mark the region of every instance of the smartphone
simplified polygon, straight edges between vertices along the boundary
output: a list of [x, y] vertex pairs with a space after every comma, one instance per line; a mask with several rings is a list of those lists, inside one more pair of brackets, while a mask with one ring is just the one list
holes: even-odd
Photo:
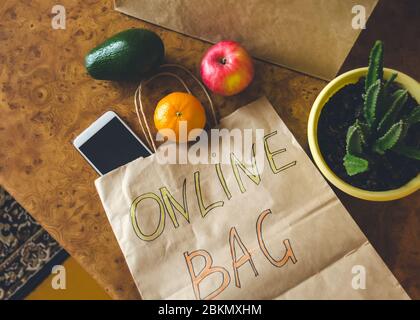
[[150, 150], [135, 134], [123, 121], [115, 112], [108, 111], [99, 118], [80, 134], [73, 142], [74, 146], [97, 172], [101, 175], [105, 174], [140, 157], [146, 157], [152, 154]]

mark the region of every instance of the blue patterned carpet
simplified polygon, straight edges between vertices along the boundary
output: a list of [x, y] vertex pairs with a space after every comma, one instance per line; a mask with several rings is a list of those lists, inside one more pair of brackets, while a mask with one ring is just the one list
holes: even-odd
[[62, 263], [68, 256], [66, 252], [0, 185], [0, 300], [22, 299], [36, 287], [44, 278], [50, 274], [52, 266]]

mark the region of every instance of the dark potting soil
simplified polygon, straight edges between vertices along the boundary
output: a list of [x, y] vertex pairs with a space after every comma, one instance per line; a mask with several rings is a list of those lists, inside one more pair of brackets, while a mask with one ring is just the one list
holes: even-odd
[[[407, 158], [392, 151], [387, 151], [383, 157], [373, 152], [366, 153], [369, 160], [369, 171], [352, 176], [348, 175], [343, 164], [343, 159], [346, 152], [346, 135], [349, 126], [353, 125], [356, 119], [363, 119], [362, 112], [363, 102], [362, 93], [364, 93], [364, 77], [356, 83], [345, 86], [329, 99], [321, 112], [318, 127], [318, 141], [321, 152], [327, 164], [338, 177], [350, 184], [356, 187], [367, 190], [376, 191], [382, 191], [395, 189], [401, 187], [416, 176], [420, 171], [420, 161]], [[420, 148], [420, 123], [410, 127], [405, 140], [406, 144]], [[418, 104], [412, 96], [409, 96], [408, 101], [402, 114], [407, 114]], [[396, 83], [393, 89], [396, 89]]]

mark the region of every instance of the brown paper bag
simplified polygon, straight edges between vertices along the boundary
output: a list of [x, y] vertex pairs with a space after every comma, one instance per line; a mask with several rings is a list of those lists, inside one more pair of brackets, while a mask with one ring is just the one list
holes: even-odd
[[361, 30], [352, 26], [353, 18], [357, 20], [356, 11], [352, 12], [353, 7], [357, 5], [365, 7], [365, 18], [368, 19], [378, 0], [302, 0], [298, 1], [282, 0], [128, 0], [115, 0], [115, 7], [118, 11], [199, 39], [214, 43], [224, 39], [235, 40], [242, 43], [255, 57], [327, 80], [334, 78], [357, 38]]
[[407, 295], [368, 241], [267, 100], [262, 97], [221, 120], [220, 127], [230, 129], [264, 129], [264, 136], [254, 137], [252, 141], [264, 145], [264, 158], [255, 167], [243, 166], [231, 156], [232, 163], [218, 166], [214, 164], [159, 164], [157, 158], [161, 150], [148, 158], [136, 160], [96, 180], [96, 186], [113, 230], [126, 259], [134, 280], [144, 299], [345, 299], [409, 299]]

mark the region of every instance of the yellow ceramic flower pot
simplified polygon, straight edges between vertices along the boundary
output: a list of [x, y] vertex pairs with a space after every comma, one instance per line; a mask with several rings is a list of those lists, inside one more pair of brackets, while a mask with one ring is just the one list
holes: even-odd
[[[318, 122], [322, 109], [330, 97], [346, 85], [352, 83], [356, 83], [362, 76], [366, 76], [368, 68], [364, 68], [354, 69], [339, 76], [330, 82], [320, 93], [314, 103], [311, 110], [308, 122], [308, 137], [310, 149], [314, 160], [316, 164], [324, 176], [328, 180], [339, 189], [348, 194], [361, 199], [373, 201], [388, 201], [402, 198], [420, 189], [420, 174], [403, 186], [397, 189], [385, 191], [369, 191], [352, 186], [341, 179], [328, 167], [319, 148], [317, 130], [318, 126]], [[407, 89], [416, 101], [420, 103], [420, 83], [403, 73], [395, 70], [384, 68], [384, 78], [387, 80], [392, 73], [397, 72], [398, 76], [396, 80], [403, 88]]]

